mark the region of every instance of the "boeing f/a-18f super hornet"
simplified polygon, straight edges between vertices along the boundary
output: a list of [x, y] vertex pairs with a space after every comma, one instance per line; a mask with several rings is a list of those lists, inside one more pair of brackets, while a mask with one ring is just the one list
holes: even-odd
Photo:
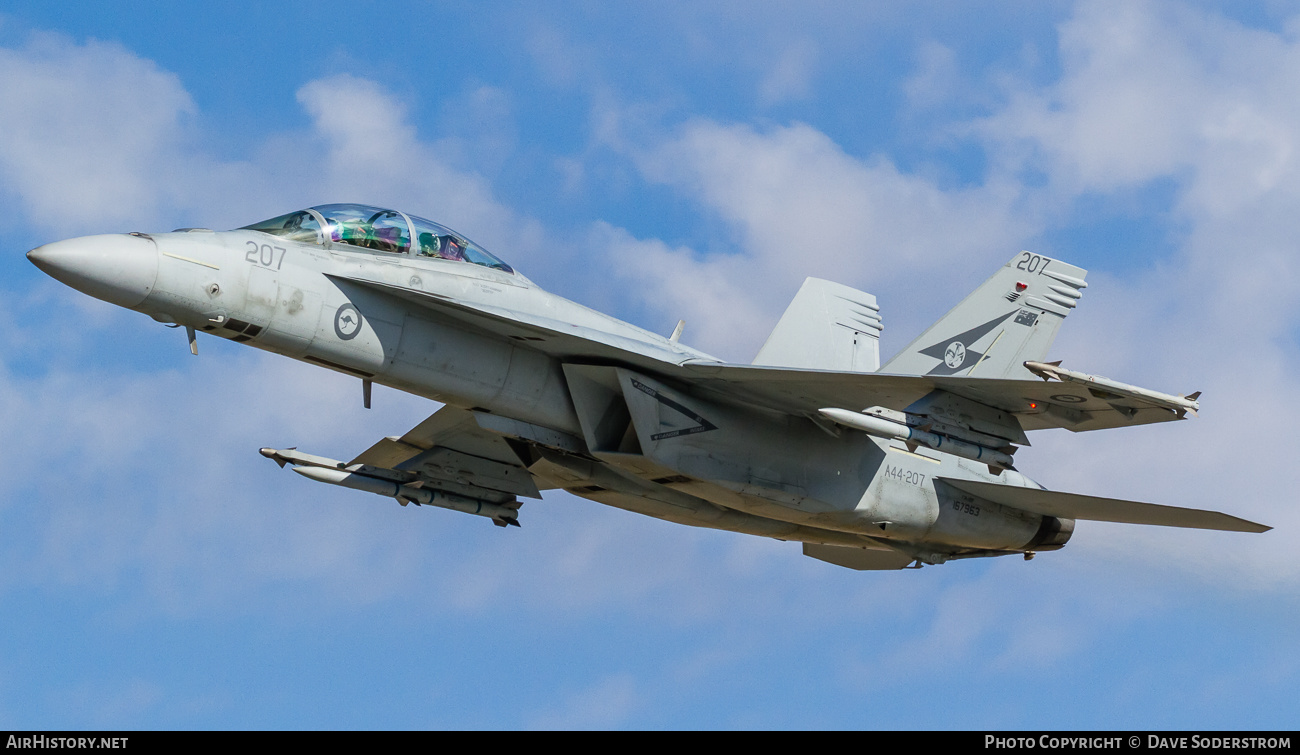
[[1050, 491], [1016, 471], [1012, 455], [1034, 429], [1087, 431], [1183, 419], [1198, 410], [1197, 394], [1174, 396], [1067, 369], [1045, 359], [1059, 327], [1086, 289], [1084, 269], [1022, 251], [882, 368], [879, 363], [880, 314], [874, 296], [836, 283], [808, 278], [750, 365], [726, 363], [681, 343], [682, 324], [667, 338], [545, 292], [493, 254], [444, 226], [401, 212], [356, 204], [318, 206], [224, 233], [202, 229], [83, 237], [46, 245], [27, 253], [38, 268], [75, 289], [186, 330], [194, 354], [199, 330], [360, 378], [367, 407], [374, 382], [446, 404], [401, 437], [386, 437], [347, 463], [292, 450], [261, 449], [263, 455], [313, 480], [487, 517], [500, 526], [517, 525], [521, 501], [552, 488], [663, 520], [800, 542], [806, 555], [848, 568], [878, 570], [1062, 548], [1081, 519], [1250, 532], [1269, 528], [1221, 513]]

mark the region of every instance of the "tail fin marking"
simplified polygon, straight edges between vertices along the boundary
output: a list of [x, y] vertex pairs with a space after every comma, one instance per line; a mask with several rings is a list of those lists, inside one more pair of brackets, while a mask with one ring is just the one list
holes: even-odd
[[904, 375], [954, 375], [995, 378], [1024, 379], [1032, 376], [1023, 366], [1024, 361], [1044, 361], [1062, 322], [1081, 297], [1086, 271], [1064, 262], [1022, 251], [886, 364], [881, 372]]

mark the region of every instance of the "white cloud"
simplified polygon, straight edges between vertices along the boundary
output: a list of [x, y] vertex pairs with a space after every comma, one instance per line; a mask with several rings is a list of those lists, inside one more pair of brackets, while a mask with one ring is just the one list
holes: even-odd
[[[529, 257], [540, 245], [540, 229], [535, 222], [522, 218], [495, 200], [488, 182], [479, 175], [455, 170], [434, 146], [420, 141], [406, 117], [406, 105], [373, 82], [344, 74], [307, 83], [299, 90], [298, 100], [313, 119], [313, 131], [323, 146], [323, 155], [318, 162], [323, 190], [334, 196], [364, 197], [367, 203], [397, 207], [437, 219], [459, 229], [490, 248], [510, 250], [511, 263], [526, 268]], [[479, 90], [471, 97], [482, 109], [499, 113], [506, 106], [499, 91]]]
[[1300, 116], [1300, 84], [1292, 74], [1300, 63], [1300, 42], [1281, 34], [1249, 28], [1199, 9], [1165, 2], [1083, 2], [1060, 31], [1064, 76], [1049, 87], [1016, 91], [1009, 106], [983, 123], [981, 130], [990, 141], [1027, 144], [1042, 156], [1039, 165], [1066, 191], [1108, 191], [1165, 177], [1183, 178], [1189, 186], [1184, 198], [1187, 211], [1214, 216], [1228, 214], [1295, 177], [1294, 143]]
[[[363, 506], [337, 506], [340, 499], [279, 471], [255, 453], [259, 445], [288, 446], [300, 443], [345, 456], [387, 433], [402, 432], [435, 405], [380, 392], [377, 412], [362, 412], [355, 381], [331, 378], [301, 364], [235, 351], [214, 339], [201, 339], [201, 357], [159, 373], [123, 374], [80, 366], [71, 372], [57, 368], [36, 377], [1, 372], [0, 424], [6, 437], [23, 437], [24, 443], [6, 449], [12, 463], [22, 465], [25, 475], [4, 481], [6, 516], [35, 534], [7, 554], [6, 582], [116, 591], [127, 574], [138, 574], [150, 603], [170, 613], [187, 614], [205, 605], [225, 605], [272, 585], [304, 580], [320, 584], [341, 599], [368, 603], [412, 579], [414, 534]], [[158, 326], [125, 312], [117, 333]], [[177, 340], [177, 363], [184, 351]]]
[[[928, 598], [913, 625], [917, 631], [867, 655], [866, 665], [848, 664], [843, 671], [845, 685], [852, 688], [882, 687], [884, 678], [893, 680], [911, 675], [945, 675], [955, 673], [986, 678], [1028, 673], [1054, 674], [1065, 668], [1104, 634], [1131, 620], [1131, 609], [1098, 593], [1091, 584], [1077, 585], [1094, 579], [1096, 575], [1060, 562], [1027, 564], [1017, 557], [1003, 557], [982, 570], [972, 564], [963, 564], [971, 571], [983, 572], [958, 578], [947, 575], [926, 585]], [[1076, 620], [1081, 613], [1091, 617], [1086, 623]]]
[[1169, 258], [1140, 261], [1121, 276], [1098, 270], [1078, 311], [1067, 324], [1058, 353], [1072, 366], [1169, 391], [1204, 390], [1202, 418], [1187, 423], [1078, 437], [1045, 434], [1023, 461], [1033, 458], [1047, 483], [1087, 492], [1226, 511], [1279, 527], [1262, 537], [1081, 524], [1072, 549], [1181, 565], [1223, 585], [1277, 589], [1300, 580], [1300, 562], [1282, 534], [1300, 524], [1285, 473], [1298, 448], [1289, 439], [1258, 443], [1245, 438], [1293, 426], [1297, 417], [1290, 398], [1299, 390], [1294, 335], [1300, 310], [1292, 293], [1300, 282], [1294, 207], [1300, 196], [1294, 156], [1300, 135], [1294, 72], [1300, 60], [1300, 43], [1285, 35], [1247, 28], [1207, 12], [1170, 3], [1083, 3], [1062, 30], [1063, 78], [1047, 87], [1022, 91], [980, 127], [1001, 160], [1044, 172], [1061, 204], [1085, 192], [1104, 194], [1162, 179], [1174, 182], [1173, 219], [1182, 227], [1180, 244]]
[[759, 100], [761, 104], [769, 106], [805, 98], [810, 95], [817, 56], [817, 46], [810, 38], [801, 38], [789, 42], [774, 59], [771, 67], [761, 81], [759, 87]]
[[[429, 554], [421, 544], [419, 525], [380, 499], [362, 502], [278, 471], [255, 453], [259, 445], [313, 444], [322, 452], [348, 457], [384, 435], [405, 432], [436, 406], [380, 390], [375, 413], [360, 412], [358, 383], [307, 366], [235, 349], [215, 339], [202, 338], [200, 360], [178, 359], [163, 369], [134, 370], [114, 359], [97, 368], [91, 355], [107, 341], [162, 333], [154, 323], [49, 284], [3, 305], [12, 327], [5, 331], [0, 369], [0, 437], [24, 439], [5, 448], [11, 463], [22, 464], [27, 474], [0, 480], [5, 516], [21, 518], [34, 534], [6, 554], [5, 586], [40, 584], [110, 592], [134, 584], [126, 600], [181, 616], [297, 584], [311, 584], [345, 602], [370, 603], [411, 587]], [[26, 220], [60, 235], [132, 228], [151, 230], [177, 215], [220, 228], [257, 219], [305, 202], [359, 199], [432, 215], [475, 233], [484, 244], [514, 242], [525, 251], [537, 246], [538, 226], [498, 204], [484, 178], [450, 168], [435, 146], [418, 140], [402, 102], [370, 81], [344, 76], [307, 83], [298, 96], [311, 119], [308, 133], [270, 134], [249, 161], [216, 159], [201, 147], [201, 116], [176, 76], [114, 44], [38, 35], [21, 48], [0, 48], [0, 174]], [[503, 106], [496, 92], [479, 90], [472, 97], [486, 110]], [[11, 365], [45, 361], [36, 371]]]
[[94, 41], [79, 46], [60, 36], [34, 35], [22, 48], [0, 48], [0, 130], [6, 135], [0, 142], [0, 173], [7, 193], [20, 202], [26, 216], [45, 227], [66, 231], [93, 224], [109, 228], [132, 220], [156, 218], [158, 205], [167, 203], [166, 174], [174, 168], [169, 158], [179, 149], [184, 126], [195, 113], [194, 103], [176, 76], [114, 44]]
[[[1116, 33], [1108, 16], [1085, 9], [1069, 28], [1068, 43], [1086, 52], [1068, 59], [1064, 78], [1047, 91], [1025, 89], [992, 124], [1023, 112], [1028, 126], [992, 143], [1009, 155], [1037, 154], [1054, 182], [1044, 198], [999, 173], [972, 188], [949, 188], [900, 169], [885, 156], [853, 157], [812, 125], [767, 127], [693, 120], [655, 141], [615, 144], [633, 157], [646, 180], [673, 188], [725, 222], [735, 237], [727, 249], [690, 249], [595, 222], [589, 244], [668, 325], [685, 316], [688, 341], [734, 359], [748, 360], [806, 274], [835, 279], [881, 295], [887, 327], [915, 333], [917, 312], [936, 315], [1049, 222], [1043, 206], [1061, 206], [1082, 187], [1106, 191], [1110, 164], [1129, 182], [1184, 175], [1179, 196], [1195, 222], [1180, 255], [1122, 282], [1099, 276], [1067, 328], [1070, 364], [1171, 390], [1206, 389], [1205, 420], [1094, 438], [1046, 436], [1028, 453], [1053, 487], [1231, 510], [1276, 524], [1291, 521], [1275, 470], [1286, 467], [1291, 449], [1223, 439], [1258, 437], [1259, 413], [1236, 409], [1260, 401], [1271, 420], [1288, 424], [1294, 359], [1281, 339], [1295, 320], [1288, 220], [1269, 215], [1291, 199], [1289, 120], [1270, 116], [1268, 89], [1203, 138], [1265, 146], [1236, 163], [1188, 136], [1176, 136], [1173, 151], [1122, 164], [1145, 143], [1113, 144], [1094, 134], [1092, 104], [1106, 100], [1104, 71], [1125, 67], [1099, 62]], [[751, 580], [798, 563], [792, 584], [827, 570], [785, 547], [757, 558], [731, 536], [648, 523], [620, 511], [591, 517], [593, 506], [556, 495], [524, 509], [549, 523], [508, 541], [445, 512], [409, 511], [353, 493], [320, 490], [252, 455], [258, 445], [297, 444], [341, 457], [416, 423], [428, 406], [405, 398], [362, 427], [355, 412], [318, 412], [320, 406], [356, 407], [356, 384], [294, 363], [211, 348], [205, 339], [203, 361], [157, 374], [83, 376], [79, 365], [35, 379], [1, 372], [0, 424], [31, 442], [10, 454], [39, 477], [97, 493], [62, 501], [28, 486], [20, 491], [51, 507], [32, 516], [43, 535], [24, 552], [34, 558], [6, 580], [112, 590], [126, 574], [142, 573], [151, 597], [179, 615], [302, 584], [349, 604], [366, 605], [426, 584], [429, 605], [444, 601], [468, 611], [507, 597], [555, 614], [601, 603], [632, 612], [668, 610], [650, 597], [681, 591], [697, 596], [686, 621], [726, 611], [727, 580]], [[528, 246], [542, 230], [496, 200], [483, 177], [455, 169], [411, 127], [402, 102], [372, 82], [346, 75], [308, 83], [298, 95], [311, 120], [309, 132], [268, 136], [265, 161], [220, 162], [188, 146], [193, 106], [175, 78], [118, 47], [53, 40], [10, 51], [9, 80], [68, 88], [89, 67], [120, 72], [103, 90], [156, 89], [160, 106], [146, 120], [171, 165], [197, 166], [192, 175], [151, 182], [147, 159], [118, 166], [142, 193], [114, 198], [98, 173], [89, 202], [59, 209], [59, 187], [48, 188], [14, 151], [0, 152], [0, 167], [39, 223], [80, 228], [116, 218], [157, 216], [219, 200], [236, 176], [284, 179], [285, 188], [240, 196], [241, 207], [310, 191], [391, 203]], [[1260, 574], [1265, 589], [1294, 584], [1297, 563], [1278, 537], [1240, 544], [1243, 537], [1084, 525], [1062, 559], [1154, 558], [1178, 565], [1195, 548], [1195, 567], [1225, 582]], [[126, 121], [87, 133], [82, 140], [128, 156], [136, 143]], [[1180, 51], [1180, 27], [1139, 15], [1127, 23], [1171, 37], [1158, 50]], [[1211, 184], [1257, 187], [1249, 202], [1215, 202]], [[690, 575], [718, 564], [718, 547], [735, 556], [734, 571], [695, 582]], [[0, 116], [36, 135], [33, 114], [0, 104]], [[1161, 64], [1152, 92], [1181, 84], [1178, 64]], [[60, 319], [47, 325], [51, 338], [67, 340], [78, 325]], [[1243, 238], [1252, 252], [1225, 259], [1222, 249]], [[425, 567], [436, 561], [445, 580], [425, 583]], [[1207, 26], [1237, 40], [1238, 30], [1217, 20]], [[1178, 119], [1146, 112], [1167, 131]], [[667, 565], [660, 554], [676, 549], [688, 555]], [[447, 549], [469, 557], [446, 568]], [[19, 489], [8, 483], [6, 500], [13, 511]], [[153, 325], [109, 318], [127, 330]], [[1240, 502], [1243, 486], [1263, 508]]]
[[[541, 244], [539, 225], [499, 204], [483, 176], [451, 167], [456, 158], [488, 151], [504, 160], [514, 138], [506, 126], [436, 143], [421, 142], [409, 121], [405, 103], [372, 81], [343, 74], [310, 82], [299, 89], [298, 100], [311, 118], [309, 132], [269, 134], [247, 159], [228, 160], [215, 157], [204, 148], [204, 118], [177, 77], [117, 44], [92, 41], [79, 44], [58, 35], [36, 34], [22, 47], [0, 49], [0, 128], [7, 136], [0, 145], [0, 173], [4, 190], [17, 200], [25, 219], [59, 237], [92, 232], [168, 229], [168, 223], [224, 228], [249, 223], [303, 204], [333, 201], [357, 201], [389, 205], [443, 220], [491, 248], [508, 248], [525, 261]], [[501, 90], [481, 86], [468, 94], [462, 108], [473, 121], [499, 123], [510, 106]]]
[[961, 97], [959, 86], [961, 78], [958, 58], [951, 48], [934, 41], [928, 41], [920, 46], [917, 55], [917, 68], [901, 85], [910, 106], [915, 109], [926, 109], [949, 103]]
[[909, 314], [890, 304], [915, 306], [914, 293], [941, 303], [960, 295], [972, 276], [983, 277], [1011, 256], [1021, 239], [1035, 227], [1034, 213], [1015, 184], [995, 180], [975, 188], [943, 189], [927, 178], [901, 171], [882, 155], [863, 160], [848, 154], [824, 134], [805, 123], [760, 130], [744, 125], [697, 121], [686, 124], [676, 135], [634, 155], [646, 178], [677, 188], [725, 221], [735, 234], [735, 248], [724, 250], [669, 249], [655, 240], [639, 241], [601, 226], [596, 229], [619, 272], [636, 285], [635, 294], [671, 322], [680, 316], [688, 320], [689, 343], [736, 360], [749, 360], [806, 276], [824, 277], [858, 287], [880, 296], [887, 329], [900, 323], [910, 332]]
[[[1205, 390], [1203, 419], [1177, 425], [1085, 435], [1039, 434], [1022, 460], [1028, 472], [1064, 489], [1226, 511], [1288, 529], [1298, 522], [1284, 475], [1296, 444], [1238, 441], [1262, 430], [1295, 425], [1289, 398], [1298, 392], [1294, 346], [1300, 266], [1295, 244], [1300, 182], [1293, 165], [1300, 125], [1294, 77], [1300, 43], [1285, 35], [1248, 28], [1201, 10], [1163, 3], [1083, 3], [1062, 29], [1063, 75], [1045, 87], [1018, 83], [1002, 109], [974, 125], [994, 164], [982, 186], [952, 189], [897, 169], [885, 156], [857, 159], [808, 124], [770, 128], [695, 120], [643, 147], [610, 140], [634, 158], [644, 176], [697, 201], [735, 233], [726, 249], [690, 249], [597, 223], [591, 245], [608, 253], [641, 302], [664, 323], [687, 319], [687, 342], [736, 361], [749, 359], [805, 275], [828, 277], [879, 295], [888, 332], [915, 333], [923, 324], [914, 311], [933, 317], [958, 299], [1023, 241], [1070, 220], [1070, 205], [1082, 194], [1127, 191], [1161, 179], [1176, 186], [1170, 212], [1182, 238], [1173, 254], [1114, 271], [1094, 270], [1088, 295], [1067, 324], [1055, 353], [1079, 368], [1169, 391]], [[1300, 562], [1277, 533], [1257, 537], [1083, 524], [1071, 548], [1133, 560], [1180, 563], [1213, 581], [1275, 589], [1300, 579]], [[921, 99], [948, 77], [943, 49], [929, 49], [913, 87]], [[1032, 189], [1017, 177], [1024, 170], [1046, 174], [1048, 186]]]
[[497, 175], [515, 155], [519, 140], [511, 95], [500, 87], [481, 85], [443, 101], [440, 126], [451, 135], [438, 139], [437, 146], [439, 154], [461, 168], [488, 177]]
[[[115, 339], [174, 335], [143, 318], [47, 283], [24, 298], [4, 302], [6, 320], [25, 325], [5, 330], [0, 378], [0, 435], [24, 439], [6, 453], [26, 474], [0, 479], [4, 511], [33, 535], [5, 554], [4, 589], [27, 586], [123, 593], [122, 621], [133, 622], [159, 611], [174, 616], [237, 608], [277, 594], [282, 611], [322, 594], [343, 605], [366, 605], [420, 589], [430, 608], [443, 602], [469, 609], [509, 596], [519, 596], [544, 613], [607, 602], [624, 605], [687, 580], [685, 571], [646, 568], [668, 544], [635, 535], [637, 518], [619, 511], [591, 519], [562, 493], [526, 507], [537, 524], [504, 535], [485, 521], [438, 510], [403, 509], [388, 501], [317, 485], [280, 470], [254, 453], [259, 446], [296, 446], [347, 459], [380, 437], [403, 432], [435, 408], [430, 403], [380, 390], [375, 412], [361, 412], [358, 383], [309, 366], [239, 349], [217, 339], [201, 338], [197, 361], [185, 354], [179, 334], [161, 369], [134, 370], [113, 359], [97, 369], [88, 355]], [[526, 250], [541, 230], [495, 201], [484, 178], [448, 167], [435, 145], [418, 139], [401, 101], [368, 80], [343, 75], [307, 83], [298, 95], [312, 122], [309, 133], [269, 135], [255, 162], [220, 162], [188, 143], [194, 132], [176, 113], [193, 113], [193, 105], [174, 77], [118, 47], [55, 41], [3, 53], [20, 62], [10, 77], [68, 90], [88, 69], [122, 69], [111, 96], [158, 86], [175, 96], [158, 99], [152, 159], [206, 169], [157, 176], [148, 161], [123, 163], [120, 176], [95, 178], [95, 195], [112, 198], [114, 181], [150, 188], [129, 203], [37, 205], [27, 215], [65, 233], [93, 229], [113, 217], [156, 218], [209, 204], [235, 217], [217, 177], [243, 173], [277, 189], [241, 195], [235, 202], [254, 218], [274, 211], [247, 209], [258, 202], [279, 208], [305, 192], [414, 208], [467, 229], [486, 228], [481, 240], [510, 239]], [[15, 170], [10, 188], [24, 197], [75, 181], [66, 171], [40, 177]], [[127, 121], [95, 132], [95, 150], [130, 155], [135, 142]], [[41, 116], [10, 103], [10, 122], [34, 124]], [[650, 523], [671, 540], [677, 542], [677, 528]], [[487, 108], [502, 104], [493, 92], [480, 92]], [[630, 560], [626, 541], [645, 542]], [[13, 364], [44, 362], [34, 373]]]
[[[1081, 523], [1071, 546], [1033, 561], [961, 562], [917, 572], [859, 574], [801, 557], [797, 545], [671, 525], [556, 494], [524, 506], [524, 528], [501, 532], [482, 519], [414, 507], [306, 481], [254, 454], [258, 445], [289, 445], [342, 458], [418, 422], [434, 405], [380, 389], [374, 412], [361, 412], [358, 381], [204, 338], [197, 361], [186, 355], [180, 334], [51, 285], [0, 303], [0, 320], [32, 325], [0, 331], [0, 434], [13, 475], [0, 478], [0, 510], [5, 523], [0, 592], [110, 596], [97, 621], [135, 627], [165, 617], [257, 615], [294, 623], [329, 611], [357, 615], [398, 608], [426, 617], [508, 611], [525, 622], [586, 625], [596, 616], [631, 617], [657, 627], [705, 627], [665, 656], [662, 671], [591, 671], [517, 720], [542, 727], [617, 727], [681, 702], [681, 689], [713, 691], [720, 676], [771, 675], [786, 655], [826, 666], [832, 687], [926, 700], [951, 675], [1013, 680], [1028, 656], [1051, 670], [1098, 674], [1088, 654], [1132, 626], [1136, 607], [1169, 617], [1170, 585], [1290, 597], [1300, 573], [1286, 534], [1299, 526], [1288, 481], [1295, 391], [1292, 119], [1284, 102], [1291, 38], [1251, 32], [1205, 15], [1148, 5], [1126, 20], [1086, 5], [1067, 30], [1081, 54], [1067, 60], [1064, 79], [1046, 88], [1023, 87], [1000, 118], [1024, 117], [1028, 125], [987, 141], [1003, 165], [1041, 169], [1051, 182], [1038, 196], [1001, 171], [979, 186], [956, 190], [900, 168], [885, 155], [854, 156], [813, 126], [690, 121], [664, 136], [621, 141], [647, 180], [668, 187], [725, 223], [733, 236], [722, 249], [635, 236], [608, 223], [593, 222], [588, 246], [624, 278], [608, 288], [629, 291], [668, 324], [686, 316], [688, 340], [736, 359], [748, 359], [806, 274], [840, 280], [880, 294], [892, 333], [912, 333], [1043, 227], [1081, 191], [1105, 192], [1171, 176], [1188, 230], [1178, 253], [1119, 276], [1094, 269], [1093, 285], [1061, 337], [1067, 364], [1168, 390], [1206, 390], [1202, 420], [1087, 436], [1040, 434], [1024, 455], [1028, 472], [1061, 489], [1223, 509], [1282, 527], [1263, 537]], [[184, 215], [206, 224], [245, 222], [301, 203], [339, 199], [387, 202], [444, 219], [491, 246], [539, 249], [542, 229], [495, 198], [488, 180], [458, 165], [464, 146], [420, 138], [401, 100], [372, 82], [349, 76], [311, 81], [299, 94], [310, 121], [304, 132], [269, 135], [247, 160], [218, 160], [202, 149], [203, 118], [175, 77], [118, 46], [44, 38], [0, 53], [5, 95], [36, 87], [37, 100], [3, 97], [0, 124], [22, 138], [0, 148], [0, 171], [28, 221], [65, 234]], [[103, 723], [140, 720], [170, 707], [174, 690], [135, 677], [73, 686], [69, 695]], [[1125, 117], [1174, 141], [1169, 151], [1103, 123], [1109, 78], [1145, 65], [1158, 73], [1141, 93], [1157, 111]], [[1199, 83], [1201, 51], [1255, 39], [1261, 57], [1209, 89]], [[1126, 25], [1162, 38], [1152, 55], [1187, 55], [1192, 62], [1102, 62]], [[142, 364], [94, 355], [97, 342], [154, 338], [177, 357]], [[136, 110], [106, 106], [94, 122], [48, 93], [137, 102]], [[1164, 87], [1192, 87], [1221, 117], [1204, 118]], [[1207, 700], [1258, 695], [1256, 678], [1202, 693]], [[1280, 687], [1295, 677], [1295, 664], [1282, 657], [1265, 683]], [[1136, 706], [1150, 684], [1119, 677]], [[0, 668], [18, 700], [28, 681]], [[509, 103], [477, 89], [487, 113]], [[48, 103], [49, 123], [23, 102]], [[1232, 46], [1223, 59], [1255, 53]]]

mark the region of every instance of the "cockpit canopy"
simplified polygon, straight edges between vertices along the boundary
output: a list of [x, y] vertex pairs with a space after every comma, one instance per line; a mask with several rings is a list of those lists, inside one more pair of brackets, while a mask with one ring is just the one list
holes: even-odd
[[397, 211], [357, 204], [329, 204], [302, 210], [247, 226], [240, 230], [254, 230], [304, 243], [329, 244], [341, 243], [375, 251], [396, 254], [414, 254], [419, 256], [467, 262], [511, 273], [513, 268], [469, 240], [445, 227], [422, 218]]

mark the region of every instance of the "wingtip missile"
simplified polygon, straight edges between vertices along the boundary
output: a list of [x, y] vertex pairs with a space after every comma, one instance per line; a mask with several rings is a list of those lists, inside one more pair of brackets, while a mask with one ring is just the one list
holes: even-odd
[[1028, 361], [1023, 362], [1023, 366], [1032, 373], [1045, 380], [1056, 379], [1060, 380], [1063, 379], [1060, 375], [1062, 371], [1060, 368], [1061, 360], [1045, 363], [1044, 362]]
[[1151, 403], [1175, 412], [1185, 411], [1190, 412], [1195, 416], [1199, 408], [1199, 391], [1185, 396], [1176, 396], [1138, 387], [1103, 377], [1060, 368], [1060, 362], [1048, 363], [1025, 361], [1023, 366], [1036, 375], [1045, 379], [1052, 378], [1059, 381], [1079, 384], [1089, 388]]

